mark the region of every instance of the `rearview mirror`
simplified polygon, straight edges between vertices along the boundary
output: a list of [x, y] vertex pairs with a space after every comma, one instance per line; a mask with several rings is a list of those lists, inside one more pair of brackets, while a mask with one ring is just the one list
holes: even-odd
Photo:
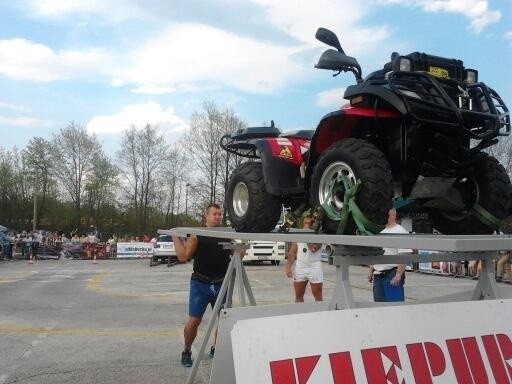
[[326, 44], [335, 48], [342, 53], [344, 53], [344, 52], [338, 39], [335, 33], [325, 28], [321, 27], [316, 31], [315, 38], [320, 41]]

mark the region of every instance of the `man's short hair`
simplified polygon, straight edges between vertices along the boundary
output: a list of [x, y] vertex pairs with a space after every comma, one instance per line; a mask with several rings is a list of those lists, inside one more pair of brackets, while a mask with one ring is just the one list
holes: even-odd
[[315, 223], [315, 218], [313, 214], [309, 213], [307, 214], [305, 214], [302, 218], [302, 225], [304, 225], [304, 223], [306, 220], [310, 220], [312, 225]]
[[206, 207], [205, 212], [205, 214], [208, 214], [211, 208], [219, 209], [220, 210], [221, 208], [219, 204], [215, 203], [211, 203]]
[[315, 216], [314, 218], [313, 214], [309, 213], [310, 214], [307, 214], [303, 216], [303, 220], [308, 219], [312, 219], [310, 220], [315, 221]]

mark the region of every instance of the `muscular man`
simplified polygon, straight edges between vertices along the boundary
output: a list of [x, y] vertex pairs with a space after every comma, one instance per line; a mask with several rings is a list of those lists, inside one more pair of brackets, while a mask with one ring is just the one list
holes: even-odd
[[[185, 243], [179, 236], [172, 236], [178, 260], [184, 262], [194, 258], [193, 271], [190, 282], [189, 311], [189, 317], [184, 328], [184, 348], [181, 359], [182, 365], [188, 367], [193, 364], [191, 348], [203, 316], [209, 303], [213, 309], [229, 264], [231, 251], [222, 248], [221, 242], [230, 242], [230, 239], [224, 239], [191, 235]], [[222, 213], [219, 204], [209, 204], [205, 212], [205, 227], [217, 227], [221, 225]], [[214, 348], [213, 345], [209, 355], [213, 358]]]

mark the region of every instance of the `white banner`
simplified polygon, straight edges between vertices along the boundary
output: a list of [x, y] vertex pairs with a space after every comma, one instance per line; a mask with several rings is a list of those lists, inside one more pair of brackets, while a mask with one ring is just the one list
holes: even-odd
[[117, 258], [141, 258], [152, 257], [153, 253], [153, 243], [137, 242], [117, 242]]
[[334, 384], [385, 383], [392, 384], [415, 383], [510, 383], [512, 379], [512, 322], [512, 300], [484, 300], [480, 301], [397, 306], [330, 311], [271, 317], [238, 321], [231, 332], [236, 383], [283, 384]]

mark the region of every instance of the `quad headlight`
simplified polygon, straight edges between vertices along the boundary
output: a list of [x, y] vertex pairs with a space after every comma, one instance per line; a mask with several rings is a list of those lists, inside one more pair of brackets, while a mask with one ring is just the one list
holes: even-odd
[[398, 56], [396, 57], [395, 57], [392, 63], [392, 70], [395, 71], [401, 71], [410, 72], [413, 70], [412, 61], [410, 58], [402, 56]]
[[474, 84], [478, 82], [478, 71], [476, 70], [470, 69], [466, 69], [465, 72], [465, 78], [467, 83], [470, 84]]

